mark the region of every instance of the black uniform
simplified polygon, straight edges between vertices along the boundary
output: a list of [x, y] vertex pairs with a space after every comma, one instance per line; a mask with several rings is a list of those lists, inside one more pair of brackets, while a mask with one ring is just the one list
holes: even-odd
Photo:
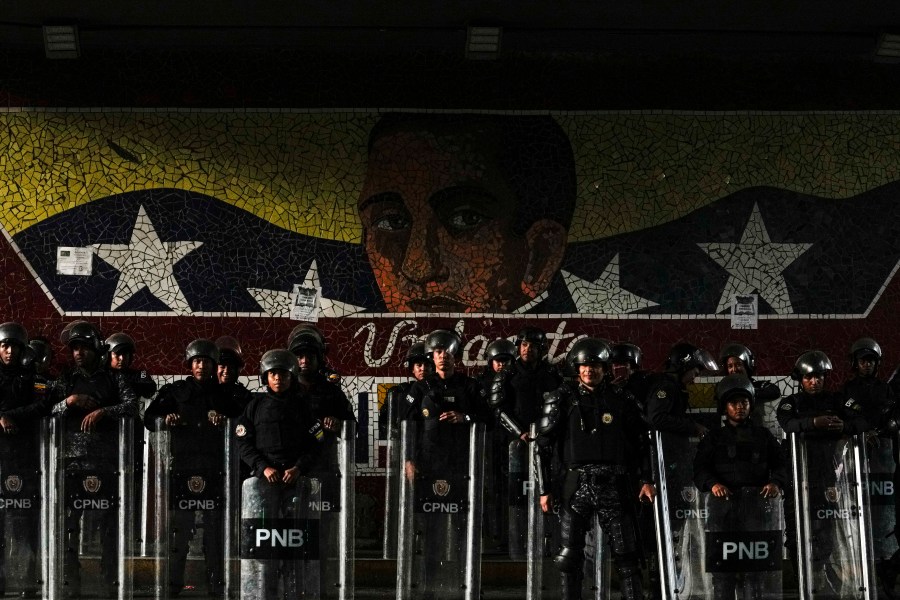
[[860, 405], [862, 415], [865, 419], [869, 428], [879, 430], [883, 429], [892, 415], [892, 411], [895, 406], [895, 399], [893, 391], [888, 384], [874, 376], [868, 377], [863, 377], [856, 375], [844, 384], [842, 394], [848, 400]]
[[[733, 496], [729, 498], [709, 496], [707, 526], [709, 531], [766, 531], [772, 524], [765, 523], [766, 509], [759, 495], [762, 488], [769, 483], [775, 483], [783, 491], [788, 483], [788, 474], [780, 444], [768, 429], [748, 421], [735, 425], [726, 421], [721, 428], [711, 429], [698, 445], [694, 462], [694, 482], [700, 492], [711, 492], [713, 485], [722, 484], [728, 488]], [[715, 598], [734, 600], [737, 581], [736, 573], [712, 573]], [[752, 573], [744, 573], [744, 597], [763, 598], [761, 587], [762, 581]]]
[[218, 505], [214, 510], [203, 510], [203, 547], [209, 591], [214, 595], [222, 594], [224, 584], [224, 516], [222, 503], [224, 498], [224, 437], [227, 433], [225, 426], [217, 427], [210, 422], [211, 411], [233, 419], [241, 414], [241, 406], [213, 379], [199, 381], [193, 376], [164, 386], [145, 411], [144, 422], [148, 430], [155, 431], [163, 424], [166, 415], [175, 413], [181, 417], [179, 423], [169, 427], [169, 459], [170, 493], [173, 497], [170, 501], [169, 585], [170, 593], [178, 594], [184, 586], [184, 573], [189, 546], [195, 532], [195, 507], [180, 507], [175, 501], [191, 496], [191, 481], [201, 477], [206, 493], [205, 498], [213, 499]]
[[[71, 493], [83, 486], [88, 487], [89, 477], [96, 477], [99, 484], [99, 490], [117, 490], [118, 457], [121, 453], [119, 434], [120, 419], [133, 419], [138, 417], [138, 399], [124, 374], [100, 368], [92, 373], [77, 368], [62, 375], [53, 388], [51, 399], [63, 419], [67, 491]], [[117, 545], [117, 523], [115, 507], [102, 511], [88, 511], [98, 513], [102, 547], [101, 572], [105, 582], [111, 588], [115, 585], [117, 574], [115, 560]], [[77, 550], [80, 546], [80, 519], [84, 510], [66, 506], [66, 534], [65, 575], [70, 593], [78, 593], [81, 581]], [[104, 410], [106, 416], [97, 422], [94, 431], [81, 432], [82, 421], [91, 411], [75, 406], [66, 406], [63, 400], [73, 394], [86, 394]], [[126, 428], [132, 428], [133, 424], [127, 423]]]
[[[38, 591], [40, 574], [37, 570], [39, 514], [40, 504], [40, 456], [39, 419], [48, 412], [46, 405], [47, 384], [43, 379], [38, 380], [28, 367], [0, 364], [0, 415], [14, 423], [17, 429], [15, 433], [0, 432], [0, 476], [3, 485], [2, 496], [7, 502], [0, 519], [0, 595], [6, 590], [8, 577], [15, 580], [22, 579], [22, 590], [28, 594]], [[12, 573], [7, 563], [7, 536], [13, 548], [13, 556], [17, 557], [14, 566], [24, 566], [24, 572]]]
[[413, 407], [411, 403], [406, 400], [414, 381], [407, 381], [394, 386], [388, 390], [378, 416], [379, 438], [383, 440], [394, 439], [399, 439], [400, 433], [400, 422], [408, 418], [411, 413], [417, 412], [418, 407]]
[[543, 417], [539, 426], [539, 464], [538, 493], [543, 496], [550, 493], [551, 457], [556, 452], [565, 468], [561, 505], [561, 549], [556, 559], [562, 578], [562, 599], [567, 600], [580, 598], [584, 555], [585, 535], [595, 514], [609, 539], [619, 575], [623, 598], [634, 599], [643, 598], [639, 560], [640, 556], [633, 510], [639, 487], [635, 482], [652, 483], [652, 478], [646, 439], [646, 428], [632, 396], [613, 384], [605, 382], [592, 391], [582, 385], [564, 384], [545, 399]]
[[[480, 383], [472, 378], [457, 372], [446, 379], [434, 372], [412, 385], [407, 400], [410, 405], [420, 410], [413, 420], [417, 427], [417, 437], [412, 459], [416, 468], [417, 494], [427, 493], [442, 482], [449, 482], [451, 489], [464, 489], [469, 485], [481, 485], [481, 482], [466, 482], [465, 477], [468, 471], [469, 435], [473, 423], [488, 423], [490, 416]], [[439, 581], [461, 581], [463, 577], [462, 566], [464, 562], [465, 550], [462, 514], [431, 513], [424, 516], [425, 579], [424, 583], [426, 598]], [[440, 415], [451, 410], [465, 414], [465, 424], [440, 421]], [[442, 556], [446, 554], [448, 548], [455, 550], [456, 567], [450, 571], [442, 565]], [[470, 514], [468, 518], [481, 518]], [[469, 542], [480, 543], [479, 539]]]
[[[254, 539], [250, 519], [257, 520], [295, 518], [301, 518], [307, 514], [307, 508], [296, 502], [297, 497], [308, 497], [301, 494], [297, 484], [269, 483], [264, 476], [265, 469], [272, 467], [281, 473], [296, 466], [300, 475], [308, 474], [317, 460], [323, 433], [319, 424], [312, 416], [298, 391], [292, 389], [279, 396], [269, 391], [255, 395], [239, 419], [235, 431], [240, 458], [250, 467], [252, 474], [242, 484], [242, 539]], [[241, 597], [256, 598], [263, 600], [299, 597], [304, 585], [293, 561], [283, 564], [273, 560], [241, 560]]]
[[[842, 436], [859, 434], [868, 429], [862, 406], [856, 401], [847, 399], [841, 394], [826, 391], [813, 395], [801, 391], [784, 398], [779, 403], [776, 414], [780, 426], [787, 434], [798, 433], [806, 434], [807, 471], [805, 476], [811, 501], [818, 503], [834, 497], [836, 478], [834, 465], [837, 440]], [[834, 531], [832, 523], [824, 519], [812, 519], [813, 534], [816, 542], [810, 544], [814, 568], [821, 568], [823, 564], [828, 562], [834, 548]], [[786, 494], [786, 545], [791, 552], [791, 559], [796, 561], [794, 508], [791, 494]], [[815, 429], [814, 418], [822, 415], [837, 415], [843, 420], [842, 432], [831, 432]]]

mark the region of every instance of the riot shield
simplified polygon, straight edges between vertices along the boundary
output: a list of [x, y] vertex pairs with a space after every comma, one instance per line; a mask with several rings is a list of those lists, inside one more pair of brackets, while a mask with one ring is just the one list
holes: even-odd
[[454, 425], [458, 452], [453, 450], [453, 461], [436, 461], [422, 450], [428, 433], [420, 422], [404, 421], [401, 426], [401, 443], [404, 476], [401, 482], [401, 497], [398, 538], [397, 599], [416, 599], [420, 598], [477, 600], [480, 594], [480, 554], [484, 437], [484, 424]]
[[129, 569], [132, 558], [132, 511], [133, 427], [131, 419], [104, 419], [90, 432], [80, 431], [80, 420], [66, 420], [64, 413], [51, 419], [45, 487], [48, 506], [43, 521], [47, 538], [44, 586], [44, 597], [52, 599], [78, 595], [121, 600], [132, 598], [132, 577]]
[[682, 436], [666, 432], [653, 431], [654, 466], [658, 483], [658, 496], [655, 505], [657, 548], [662, 598], [688, 598], [708, 596], [711, 592], [711, 583], [709, 577], [701, 576], [690, 566], [695, 556], [704, 556], [705, 524], [700, 504], [700, 495], [693, 483], [693, 460], [696, 453], [697, 438]]
[[898, 450], [896, 434], [873, 437], [873, 442], [867, 445], [866, 486], [869, 494], [873, 551], [873, 557], [876, 562], [889, 560], [898, 549], [897, 537], [894, 533], [896, 525], [896, 506], [895, 473], [897, 469], [896, 458]]
[[321, 458], [309, 475], [289, 484], [268, 482], [258, 477], [250, 477], [242, 483], [240, 507], [235, 506], [235, 512], [240, 514], [240, 534], [239, 543], [241, 597], [262, 600], [299, 597], [348, 600], [354, 597], [354, 568], [355, 456], [356, 422], [345, 421], [340, 436], [332, 436], [331, 442], [325, 441]]
[[529, 443], [518, 440], [514, 440], [507, 445], [507, 468], [506, 496], [503, 500], [507, 508], [506, 513], [507, 518], [509, 559], [516, 561], [522, 561], [526, 558], [527, 535], [529, 519], [528, 514], [528, 490], [531, 486], [529, 475], [530, 454], [533, 443]]
[[400, 488], [400, 481], [402, 474], [399, 443], [400, 434], [399, 427], [394, 424], [398, 422], [397, 409], [397, 403], [386, 400], [387, 419], [386, 436], [386, 455], [385, 514], [383, 552], [383, 559], [395, 559], [397, 555], [397, 519]]
[[808, 437], [804, 434], [791, 434], [790, 440], [794, 473], [793, 494], [796, 529], [796, 543], [800, 597], [806, 599], [824, 598], [873, 599], [877, 597], [874, 579], [868, 491], [863, 479], [865, 459], [865, 444], [863, 436], [836, 439], [832, 438]]
[[[151, 425], [150, 443], [153, 453], [153, 525], [152, 538], [154, 573], [153, 595], [157, 598], [169, 598], [179, 595], [184, 588], [202, 590], [213, 596], [236, 594], [236, 581], [232, 581], [226, 558], [233, 528], [229, 519], [228, 500], [233, 497], [233, 476], [239, 469], [231, 444], [233, 427], [229, 421], [217, 427], [210, 423], [165, 425], [162, 417]], [[202, 564], [204, 568], [188, 570], [189, 558], [193, 564]]]
[[43, 553], [39, 544], [43, 511], [50, 509], [43, 500], [44, 494], [41, 483], [41, 450], [48, 433], [48, 424], [44, 421], [33, 421], [29, 423], [19, 423], [18, 433], [0, 433], [0, 521], [0, 589], [16, 595], [35, 596], [41, 587]]
[[693, 598], [732, 598], [765, 599], [776, 600], [782, 597], [783, 498], [760, 497], [761, 487], [747, 487], [736, 490], [727, 498], [717, 497], [708, 492], [702, 494], [701, 511], [706, 523], [705, 543], [702, 547], [704, 554], [686, 563], [689, 569], [701, 571], [693, 574], [694, 579], [707, 578], [711, 581], [711, 587], [704, 586], [703, 590], [711, 590], [711, 594], [693, 594]]

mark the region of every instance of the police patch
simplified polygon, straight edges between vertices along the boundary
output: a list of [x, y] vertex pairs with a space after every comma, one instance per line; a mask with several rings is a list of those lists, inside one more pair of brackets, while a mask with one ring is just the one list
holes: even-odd
[[202, 476], [198, 475], [194, 475], [189, 478], [188, 483], [188, 488], [191, 492], [195, 494], [199, 494], [203, 492], [206, 486], [205, 480]]
[[779, 410], [785, 411], [789, 411], [792, 410], [792, 405], [788, 403], [789, 404], [785, 404], [780, 407], [779, 406]]
[[423, 408], [422, 411], [422, 415], [427, 418], [429, 415], [430, 414], [428, 409], [427, 408]]
[[608, 424], [612, 423], [613, 419], [613, 415], [609, 413], [604, 413], [602, 416], [602, 421], [604, 424]]
[[656, 394], [657, 398], [662, 399], [666, 398], [667, 396], [667, 394], [665, 390], [658, 390]]
[[85, 491], [92, 494], [96, 494], [100, 490], [102, 483], [99, 477], [91, 475], [86, 477], [83, 481], [83, 487]]
[[6, 490], [13, 493], [17, 493], [21, 491], [22, 487], [22, 480], [20, 476], [16, 475], [10, 475], [5, 479], [4, 484]]
[[406, 400], [409, 403], [413, 403], [415, 400], [413, 396], [407, 393]]
[[247, 433], [247, 431], [244, 425], [240, 424], [235, 428], [235, 433], [237, 437], [245, 437]]
[[451, 487], [450, 483], [446, 480], [436, 480], [433, 484], [432, 488], [434, 493], [439, 496], [446, 496], [450, 491]]
[[839, 501], [841, 495], [840, 490], [836, 487], [828, 487], [825, 491], [825, 497], [828, 502], [835, 503]]

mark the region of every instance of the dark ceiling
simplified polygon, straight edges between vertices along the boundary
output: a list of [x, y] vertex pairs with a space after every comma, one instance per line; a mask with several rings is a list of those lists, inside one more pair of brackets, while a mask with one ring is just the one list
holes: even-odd
[[211, 1], [193, 0], [146, 2], [111, 1], [5, 0], [0, 11], [0, 37], [6, 46], [42, 46], [41, 24], [70, 21], [79, 25], [83, 55], [109, 48], [213, 47], [222, 45], [315, 47], [342, 51], [363, 48], [368, 52], [391, 54], [412, 48], [462, 52], [466, 24], [495, 24], [504, 27], [503, 53], [572, 53], [630, 55], [715, 54], [720, 56], [813, 55], [838, 58], [872, 56], [879, 32], [900, 24], [900, 4], [895, 0], [848, 1], [844, 0], [743, 1], [739, 2], [704, 1], [592, 2], [450, 2], [406, 3], [394, 1]]

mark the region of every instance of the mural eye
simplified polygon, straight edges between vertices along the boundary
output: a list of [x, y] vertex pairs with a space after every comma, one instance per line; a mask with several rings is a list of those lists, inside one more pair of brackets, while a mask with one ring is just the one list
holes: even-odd
[[390, 214], [385, 214], [373, 220], [372, 227], [375, 229], [383, 231], [398, 231], [408, 229], [410, 226], [410, 219], [404, 215], [397, 213], [388, 213]]
[[457, 232], [466, 232], [477, 228], [492, 218], [468, 207], [460, 207], [451, 213], [447, 220], [447, 228]]

